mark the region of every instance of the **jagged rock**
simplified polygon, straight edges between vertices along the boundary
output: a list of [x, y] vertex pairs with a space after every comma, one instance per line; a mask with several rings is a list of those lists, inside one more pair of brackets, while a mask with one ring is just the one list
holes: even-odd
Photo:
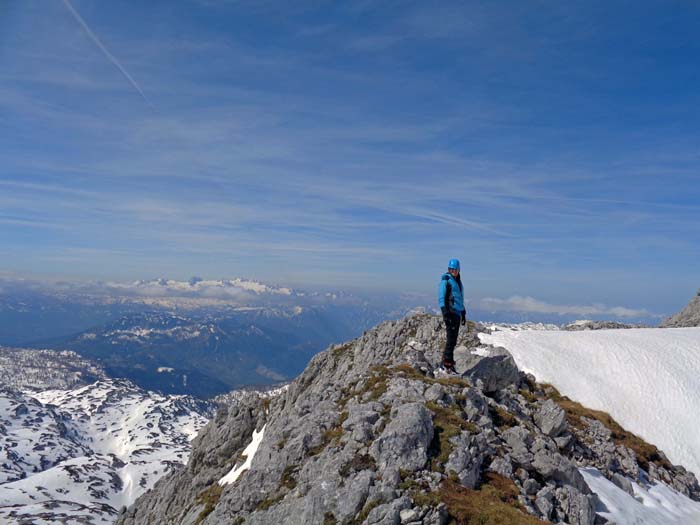
[[563, 432], [567, 425], [566, 420], [566, 413], [553, 400], [547, 400], [534, 415], [535, 422], [544, 433], [552, 437], [556, 437]]
[[438, 401], [442, 400], [445, 395], [445, 389], [442, 385], [438, 384], [434, 384], [429, 387], [425, 392], [424, 396], [427, 401]]
[[502, 348], [491, 348], [488, 356], [472, 354], [465, 364], [465, 371], [462, 375], [470, 380], [475, 384], [481, 382], [483, 391], [489, 393], [502, 389], [519, 382], [520, 378], [520, 373], [512, 357], [508, 351]]
[[614, 473], [610, 479], [613, 483], [626, 492], [634, 497], [634, 492], [632, 484], [630, 480], [626, 477], [618, 473]]
[[390, 382], [386, 393], [382, 396], [385, 401], [389, 401], [393, 403], [412, 403], [410, 402], [422, 403], [425, 398], [426, 386], [423, 382], [415, 380], [411, 380], [400, 378], [393, 378]]
[[400, 515], [401, 511], [411, 507], [411, 503], [409, 499], [404, 497], [387, 504], [381, 505], [373, 509], [369, 514], [366, 521], [367, 525], [401, 525], [401, 520]]
[[403, 525], [416, 521], [417, 521], [421, 518], [421, 514], [418, 510], [414, 508], [406, 509], [400, 511], [400, 523]]
[[573, 463], [559, 454], [540, 450], [535, 454], [532, 466], [539, 474], [548, 479], [552, 479], [574, 487], [584, 494], [590, 494], [590, 489], [583, 478], [581, 474]]
[[449, 518], [448, 513], [444, 504], [439, 504], [438, 507], [428, 512], [424, 517], [422, 521], [422, 525], [447, 525]]
[[579, 320], [565, 325], [562, 329], [566, 331], [604, 330], [613, 329], [621, 329], [642, 328], [646, 325], [624, 323], [612, 321]]
[[695, 327], [700, 326], [700, 288], [688, 304], [684, 309], [663, 321], [659, 326], [663, 328], [686, 327]]
[[554, 495], [555, 494], [553, 488], [549, 486], [545, 486], [536, 494], [535, 503], [535, 508], [539, 511], [541, 516], [546, 520], [550, 520], [554, 507], [553, 503]]
[[366, 443], [372, 438], [374, 426], [380, 418], [379, 412], [383, 409], [383, 404], [376, 402], [361, 404], [353, 400], [347, 405], [348, 413], [348, 417], [342, 424], [343, 430], [351, 432], [351, 436], [354, 440], [362, 443]]
[[433, 427], [431, 413], [422, 403], [408, 403], [395, 408], [391, 413], [391, 420], [383, 432], [374, 442], [370, 448], [370, 454], [376, 461], [380, 470], [392, 465], [410, 471], [414, 471], [423, 467], [427, 461], [427, 451], [433, 436]]
[[502, 433], [502, 437], [510, 448], [510, 455], [515, 463], [524, 467], [529, 467], [534, 459], [533, 455], [528, 449], [533, 440], [531, 433], [525, 428], [519, 426], [510, 428]]
[[445, 467], [446, 472], [455, 472], [460, 482], [464, 487], [472, 489], [477, 486], [480, 476], [481, 467], [484, 455], [480, 454], [477, 446], [470, 447], [470, 441], [468, 437], [461, 435], [453, 438], [452, 442], [454, 448], [449, 457]]
[[463, 391], [463, 394], [465, 398], [464, 411], [470, 421], [478, 421], [482, 416], [486, 416], [488, 413], [488, 403], [486, 399], [479, 391], [470, 388]]
[[523, 488], [525, 495], [530, 496], [534, 495], [540, 490], [540, 486], [538, 482], [531, 478], [523, 481]]
[[574, 488], [569, 486], [557, 489], [558, 513], [563, 514], [567, 522], [571, 525], [594, 525], [595, 517], [595, 497], [591, 494], [583, 494]]
[[554, 438], [555, 443], [556, 443], [558, 448], [563, 451], [568, 451], [573, 442], [573, 436], [568, 433]]
[[512, 478], [513, 474], [512, 464], [508, 458], [498, 457], [491, 462], [488, 468], [488, 470], [496, 473], [504, 477], [508, 478]]

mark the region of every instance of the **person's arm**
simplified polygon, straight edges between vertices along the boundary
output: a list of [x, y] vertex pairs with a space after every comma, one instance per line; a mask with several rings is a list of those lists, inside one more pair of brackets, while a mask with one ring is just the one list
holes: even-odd
[[443, 317], [446, 317], [450, 312], [449, 298], [451, 293], [451, 289], [450, 284], [447, 280], [443, 278], [440, 282], [439, 289], [439, 306], [441, 310]]

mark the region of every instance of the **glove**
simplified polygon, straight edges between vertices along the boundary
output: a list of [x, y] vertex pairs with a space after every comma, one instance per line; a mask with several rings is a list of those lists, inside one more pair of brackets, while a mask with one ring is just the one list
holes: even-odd
[[447, 317], [449, 314], [449, 308], [445, 306], [441, 307], [443, 318], [447, 318]]
[[461, 322], [462, 326], [465, 326], [466, 324], [466, 311], [462, 311], [461, 316]]

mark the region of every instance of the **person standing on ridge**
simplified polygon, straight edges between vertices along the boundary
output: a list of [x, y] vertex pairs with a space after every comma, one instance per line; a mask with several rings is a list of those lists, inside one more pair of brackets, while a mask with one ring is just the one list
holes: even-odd
[[460, 323], [465, 326], [466, 322], [466, 310], [464, 304], [462, 283], [460, 277], [460, 264], [458, 259], [451, 259], [448, 264], [448, 271], [441, 277], [439, 288], [439, 305], [441, 309], [446, 329], [446, 341], [443, 356], [442, 368], [448, 373], [452, 374], [456, 374], [454, 358], [454, 349], [456, 345]]

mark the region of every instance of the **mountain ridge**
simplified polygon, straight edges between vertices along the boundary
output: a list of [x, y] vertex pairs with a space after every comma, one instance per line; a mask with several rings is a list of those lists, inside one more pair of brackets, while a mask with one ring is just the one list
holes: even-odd
[[[381, 324], [353, 341], [332, 347], [313, 358], [304, 372], [279, 396], [265, 402], [253, 397], [242, 399], [238, 405], [220, 411], [193, 442], [193, 451], [188, 466], [163, 478], [118, 518], [121, 525], [141, 525], [155, 520], [170, 524], [266, 523], [313, 524], [429, 524], [464, 523], [481, 512], [485, 524], [566, 522], [575, 525], [605, 524], [599, 503], [583, 476], [598, 472], [611, 485], [631, 495], [635, 484], [653, 485], [664, 482], [691, 504], [700, 499], [700, 486], [692, 473], [669, 463], [662, 451], [628, 433], [607, 416], [580, 406], [518, 370], [508, 351], [481, 346], [476, 332], [485, 329], [470, 322], [470, 332], [462, 331], [455, 354], [462, 377], [442, 379], [434, 373], [444, 340], [442, 322], [435, 316], [419, 315]], [[254, 431], [264, 434], [247, 470], [232, 484], [221, 484], [228, 472], [244, 463], [239, 454], [251, 443]]]

